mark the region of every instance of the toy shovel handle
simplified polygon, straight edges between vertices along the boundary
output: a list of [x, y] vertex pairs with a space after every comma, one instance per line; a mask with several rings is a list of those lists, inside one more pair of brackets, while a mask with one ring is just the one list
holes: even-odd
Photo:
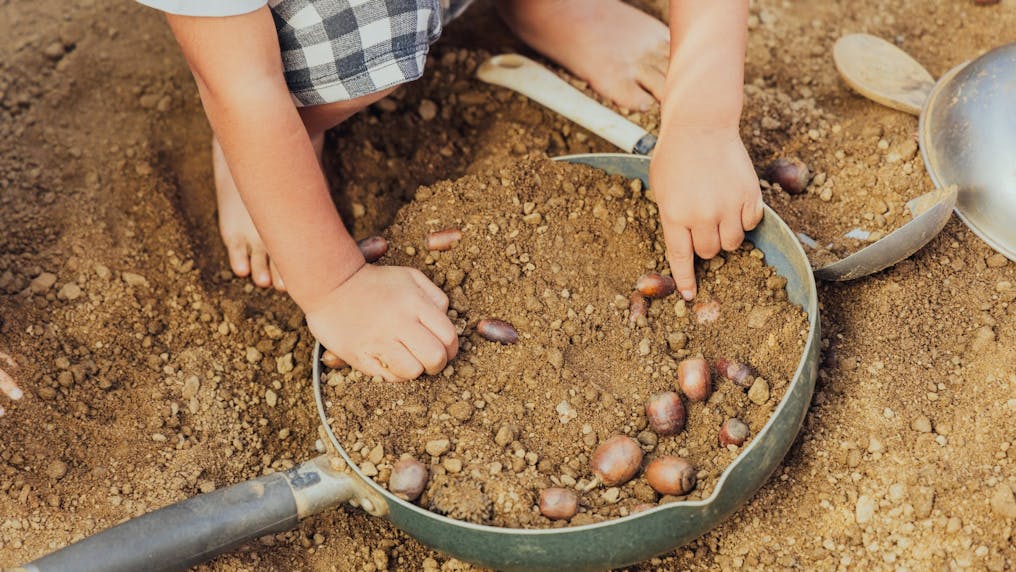
[[901, 49], [881, 38], [866, 34], [851, 34], [838, 39], [833, 48], [834, 61], [841, 76], [848, 85], [863, 96], [883, 105], [918, 116], [935, 83], [933, 78], [923, 66]]
[[[183, 570], [255, 538], [292, 529], [299, 520], [360, 496], [366, 487], [347, 474], [331, 470], [325, 455], [283, 472], [270, 474], [194, 497], [129, 520], [13, 570], [28, 572], [106, 571], [110, 572]], [[382, 500], [377, 506], [365, 498], [359, 498], [361, 505], [371, 513], [386, 508]]]
[[477, 71], [477, 77], [484, 82], [508, 88], [522, 94], [580, 125], [625, 151], [642, 155], [649, 155], [656, 143], [656, 138], [642, 128], [587, 96], [535, 61], [517, 54], [505, 54], [492, 57], [481, 65]]

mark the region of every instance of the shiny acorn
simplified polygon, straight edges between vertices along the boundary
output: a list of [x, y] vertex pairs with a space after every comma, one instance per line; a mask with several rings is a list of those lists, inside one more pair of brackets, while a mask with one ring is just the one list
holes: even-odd
[[665, 276], [654, 272], [644, 274], [638, 278], [635, 288], [640, 293], [646, 297], [656, 299], [668, 296], [675, 292], [676, 288], [675, 280], [669, 276]]
[[519, 338], [518, 333], [512, 325], [504, 321], [496, 319], [484, 319], [478, 322], [476, 328], [476, 332], [485, 339], [507, 345], [518, 343]]
[[424, 490], [429, 479], [429, 471], [426, 465], [412, 458], [403, 458], [396, 462], [393, 467], [388, 482], [388, 489], [395, 495], [407, 501], [412, 501], [418, 498]]
[[357, 244], [367, 263], [372, 263], [377, 261], [387, 253], [389, 246], [387, 240], [380, 236], [372, 236], [361, 240]]
[[797, 158], [779, 158], [772, 162], [766, 170], [764, 178], [771, 183], [778, 184], [786, 192], [792, 194], [798, 194], [803, 193], [813, 176], [807, 165]]
[[701, 357], [684, 359], [678, 366], [678, 383], [681, 390], [689, 400], [699, 402], [707, 400], [712, 392], [711, 372], [707, 361]]
[[432, 232], [426, 237], [425, 244], [426, 248], [431, 251], [446, 251], [452, 249], [462, 238], [462, 234], [459, 228], [449, 228], [443, 230]]
[[571, 518], [578, 512], [579, 496], [574, 490], [558, 487], [551, 487], [541, 491], [539, 499], [539, 510], [542, 515], [552, 520], [566, 520]]
[[692, 306], [692, 310], [695, 314], [698, 323], [703, 324], [713, 322], [719, 318], [721, 306], [717, 300], [709, 300], [707, 301], [698, 302]]
[[331, 369], [337, 369], [348, 365], [343, 359], [329, 350], [324, 350], [321, 357], [321, 363]]
[[715, 360], [714, 365], [717, 372], [720, 376], [725, 378], [742, 388], [750, 388], [756, 378], [750, 366], [741, 362], [724, 358]]
[[731, 418], [724, 422], [720, 429], [718, 436], [719, 441], [722, 446], [734, 445], [739, 447], [744, 443], [748, 436], [749, 432], [749, 427], [742, 421], [736, 418]]
[[686, 495], [694, 489], [697, 483], [697, 471], [687, 460], [676, 456], [663, 456], [655, 459], [646, 467], [645, 476], [647, 483], [660, 494], [677, 496]]
[[616, 486], [624, 483], [633, 478], [640, 468], [643, 457], [643, 452], [637, 441], [625, 435], [617, 435], [603, 442], [595, 449], [590, 462], [591, 470], [601, 483], [607, 486]]
[[645, 407], [646, 415], [650, 429], [658, 435], [673, 435], [679, 433], [685, 428], [686, 412], [679, 395], [675, 392], [663, 392], [654, 395], [646, 402]]
[[629, 303], [629, 315], [628, 320], [630, 324], [635, 325], [639, 324], [640, 320], [644, 320], [647, 319], [648, 313], [648, 301], [638, 290], [632, 292]]

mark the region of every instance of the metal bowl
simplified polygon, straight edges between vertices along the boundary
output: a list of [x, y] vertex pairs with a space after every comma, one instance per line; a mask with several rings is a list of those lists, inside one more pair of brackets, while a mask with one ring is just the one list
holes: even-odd
[[1016, 262], [1016, 42], [993, 50], [968, 63], [954, 68], [938, 81], [925, 103], [919, 122], [920, 146], [927, 170], [937, 187], [946, 188], [954, 185], [958, 188], [957, 213], [970, 229], [993, 248]]
[[[445, 517], [398, 498], [360, 472], [330, 429], [321, 393], [321, 346], [314, 351], [314, 390], [323, 427], [331, 444], [361, 479], [388, 504], [380, 512], [396, 526], [431, 547], [465, 561], [500, 570], [600, 570], [628, 565], [667, 552], [709, 531], [747, 501], [770, 477], [794, 442], [810, 404], [818, 368], [820, 326], [816, 287], [809, 262], [794, 232], [767, 206], [763, 222], [746, 237], [765, 253], [766, 261], [787, 279], [788, 298], [808, 314], [809, 332], [801, 359], [785, 395], [764, 427], [720, 476], [711, 495], [707, 499], [666, 504], [634, 515], [589, 525], [549, 529], [514, 529], [473, 524]], [[641, 179], [648, 187], [649, 157], [623, 154], [593, 154], [561, 157], [557, 160], [590, 165], [610, 173]]]

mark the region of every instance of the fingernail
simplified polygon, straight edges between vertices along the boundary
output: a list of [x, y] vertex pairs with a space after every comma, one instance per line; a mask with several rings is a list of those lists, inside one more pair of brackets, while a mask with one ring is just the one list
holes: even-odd
[[681, 293], [682, 297], [687, 301], [691, 301], [694, 297], [696, 293], [692, 290], [682, 290]]
[[14, 388], [13, 390], [9, 392], [9, 397], [13, 400], [17, 400], [22, 398], [23, 396], [23, 391], [19, 388]]

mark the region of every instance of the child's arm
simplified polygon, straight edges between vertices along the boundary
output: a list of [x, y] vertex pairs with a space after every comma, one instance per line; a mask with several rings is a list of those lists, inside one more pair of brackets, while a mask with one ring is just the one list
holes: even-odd
[[748, 0], [670, 0], [671, 53], [662, 108], [661, 132], [651, 168], [652, 185], [659, 207], [667, 245], [668, 259], [680, 292], [687, 300], [695, 295], [694, 253], [706, 259], [715, 256], [722, 249], [733, 250], [742, 242], [745, 230], [753, 229], [762, 218], [762, 204], [758, 179], [739, 134], [739, 124], [743, 100], [743, 73], [747, 34]]
[[308, 324], [323, 345], [363, 372], [391, 379], [415, 378], [423, 371], [438, 372], [457, 351], [458, 338], [446, 315], [447, 297], [417, 270], [367, 265], [336, 211], [307, 133], [286, 87], [275, 26], [268, 7], [247, 14], [222, 18], [167, 16], [197, 82], [204, 108], [219, 141], [242, 198], [292, 297], [307, 314]]

